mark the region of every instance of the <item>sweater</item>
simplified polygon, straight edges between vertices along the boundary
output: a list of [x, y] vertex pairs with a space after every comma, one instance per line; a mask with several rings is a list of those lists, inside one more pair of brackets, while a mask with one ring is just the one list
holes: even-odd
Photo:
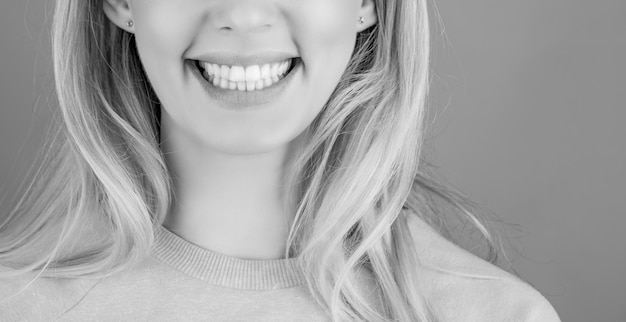
[[[295, 259], [253, 260], [230, 257], [199, 247], [162, 226], [157, 232], [155, 246], [150, 256], [134, 268], [99, 279], [64, 278], [40, 278], [22, 293], [18, 293], [33, 277], [35, 273], [10, 280], [0, 279], [0, 321], [331, 321], [330, 317], [309, 293], [305, 279]], [[439, 263], [468, 268], [474, 274], [496, 276], [496, 279], [475, 279], [435, 270], [421, 273], [427, 281], [424, 291], [445, 321], [497, 321], [552, 322], [560, 321], [552, 306], [533, 288], [478, 258], [462, 251], [461, 256], [469, 256], [470, 262], [457, 255], [439, 258]], [[421, 230], [416, 242], [436, 253], [444, 252], [449, 255], [461, 250], [430, 230]], [[374, 289], [371, 275], [366, 274], [362, 280], [364, 289]], [[415, 230], [428, 227], [414, 223]], [[376, 304], [376, 295], [368, 298]]]

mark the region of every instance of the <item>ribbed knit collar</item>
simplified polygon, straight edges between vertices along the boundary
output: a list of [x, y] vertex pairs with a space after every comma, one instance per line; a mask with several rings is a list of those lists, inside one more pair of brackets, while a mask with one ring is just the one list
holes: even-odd
[[202, 248], [186, 240], [161, 225], [156, 234], [156, 242], [153, 254], [154, 258], [186, 274], [211, 284], [230, 288], [259, 291], [293, 287], [304, 284], [305, 280], [296, 258], [268, 260], [255, 260], [232, 257]]

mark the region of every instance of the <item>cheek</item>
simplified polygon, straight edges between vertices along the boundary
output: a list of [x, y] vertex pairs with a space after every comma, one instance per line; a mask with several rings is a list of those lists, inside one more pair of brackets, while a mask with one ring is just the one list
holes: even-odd
[[163, 59], [181, 59], [185, 51], [189, 45], [193, 37], [194, 23], [193, 17], [198, 15], [188, 11], [193, 7], [180, 5], [182, 1], [162, 0], [139, 0], [134, 2], [133, 13], [136, 24], [135, 32], [138, 49], [143, 57], [144, 64], [154, 65], [158, 65], [163, 62]]
[[291, 22], [293, 35], [296, 41], [305, 64], [305, 78], [309, 81], [314, 82], [315, 92], [311, 99], [318, 101], [318, 105], [323, 105], [335, 88], [348, 63], [353, 51], [356, 38], [356, 20], [355, 15], [358, 11], [358, 2], [345, 0], [311, 0], [297, 2], [297, 8], [295, 4]]
[[358, 2], [351, 0], [303, 0], [295, 1], [290, 7], [294, 16], [299, 24], [314, 28], [321, 34], [335, 35], [342, 30], [347, 32], [351, 29], [356, 29], [353, 20], [356, 21], [355, 15], [358, 11]]
[[327, 53], [325, 56], [331, 57], [340, 53], [349, 55], [354, 45], [354, 40], [356, 36], [355, 20], [353, 16], [356, 11], [354, 1], [336, 0], [311, 0], [304, 3], [298, 1], [298, 7], [294, 9], [292, 24], [294, 27], [293, 33], [295, 38], [299, 45], [306, 48], [302, 51], [304, 55], [311, 51], [317, 53]]
[[197, 22], [200, 18], [197, 12], [193, 11], [194, 6], [188, 5], [191, 0], [136, 0], [132, 2], [133, 18], [135, 22], [135, 39], [139, 56], [146, 74], [157, 95], [164, 106], [174, 106], [174, 102], [179, 102], [184, 95], [186, 84], [182, 82], [183, 76], [183, 65], [185, 52], [192, 43], [195, 35]]

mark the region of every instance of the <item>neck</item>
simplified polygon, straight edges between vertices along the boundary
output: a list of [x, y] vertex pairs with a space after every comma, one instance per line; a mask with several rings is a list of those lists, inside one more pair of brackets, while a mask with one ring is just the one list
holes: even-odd
[[162, 146], [166, 161], [173, 177], [174, 195], [171, 206], [163, 225], [185, 239], [201, 247], [229, 256], [250, 259], [272, 259], [285, 258], [286, 240], [294, 217], [288, 209], [284, 209], [284, 197], [288, 190], [284, 188], [282, 181], [283, 168], [288, 152], [287, 147], [263, 153], [240, 155], [229, 154], [211, 148], [180, 130], [175, 131], [167, 127], [168, 122], [162, 122]]

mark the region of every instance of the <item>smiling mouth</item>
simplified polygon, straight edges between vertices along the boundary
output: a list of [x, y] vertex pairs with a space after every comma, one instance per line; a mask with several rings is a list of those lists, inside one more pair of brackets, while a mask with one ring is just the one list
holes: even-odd
[[193, 60], [192, 63], [209, 85], [218, 89], [230, 91], [247, 92], [258, 91], [276, 86], [296, 68], [302, 62], [300, 56], [272, 64], [254, 65], [245, 67], [237, 66], [224, 66]]

